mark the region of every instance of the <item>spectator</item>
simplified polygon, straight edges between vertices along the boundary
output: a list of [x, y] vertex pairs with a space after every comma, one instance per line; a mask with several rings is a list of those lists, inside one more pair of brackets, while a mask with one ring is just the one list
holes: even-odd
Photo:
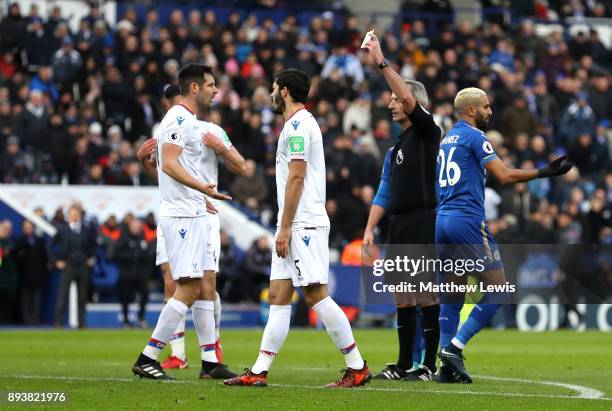
[[90, 271], [95, 262], [96, 243], [95, 234], [83, 219], [81, 209], [73, 204], [68, 211], [68, 223], [58, 227], [58, 231], [52, 242], [54, 267], [60, 271], [60, 281], [55, 316], [55, 327], [62, 327], [68, 293], [72, 281], [76, 281], [78, 292], [78, 318], [79, 328], [85, 328], [85, 307], [87, 299], [90, 276]]
[[53, 70], [57, 81], [61, 84], [63, 90], [69, 90], [78, 77], [82, 64], [82, 60], [79, 52], [73, 48], [73, 39], [69, 36], [64, 36], [61, 42], [61, 47], [54, 55], [52, 61]]
[[15, 136], [10, 136], [6, 141], [6, 151], [2, 154], [1, 159], [0, 167], [2, 178], [2, 182], [7, 183], [30, 183], [31, 171], [27, 164], [26, 158], [19, 146], [19, 139]]
[[351, 87], [356, 90], [358, 89], [359, 85], [364, 79], [364, 75], [363, 68], [358, 58], [354, 54], [350, 54], [345, 46], [339, 46], [333, 50], [331, 55], [329, 56], [324, 65], [321, 74], [322, 79], [330, 76], [331, 72], [337, 69], [339, 70], [341, 77], [347, 79], [349, 87]]
[[261, 173], [257, 170], [257, 166], [253, 160], [246, 160], [246, 173], [242, 176], [237, 176], [231, 186], [231, 192], [235, 200], [253, 210], [260, 210], [263, 202], [267, 196], [267, 185]]
[[127, 227], [123, 230], [119, 239], [115, 244], [114, 253], [114, 260], [117, 262], [120, 274], [118, 286], [118, 292], [122, 308], [123, 320], [123, 324], [125, 328], [131, 328], [132, 326], [128, 316], [129, 305], [134, 299], [134, 290], [140, 295], [138, 318], [139, 326], [144, 328], [148, 325], [145, 319], [145, 310], [149, 295], [148, 284], [148, 277], [150, 270], [150, 265], [153, 261], [153, 255], [154, 249], [150, 244], [146, 242], [143, 233], [142, 223], [138, 218], [133, 218], [127, 223]]
[[29, 101], [26, 103], [25, 108], [17, 119], [15, 127], [15, 134], [20, 137], [23, 149], [38, 150], [45, 146], [45, 132], [49, 119], [49, 115], [44, 103], [44, 98], [43, 93], [39, 90], [34, 90], [29, 93]]
[[561, 137], [563, 137], [563, 141], [568, 143], [575, 142], [578, 137], [584, 134], [593, 135], [595, 131], [596, 119], [593, 110], [588, 104], [588, 94], [580, 92], [577, 96], [576, 100], [569, 105], [563, 114], [560, 124]]
[[27, 32], [24, 39], [24, 47], [26, 54], [28, 64], [33, 67], [42, 67], [50, 65], [50, 52], [52, 49], [49, 33], [45, 29], [41, 18], [37, 16], [34, 16], [27, 27]]
[[513, 96], [511, 104], [503, 110], [501, 120], [501, 131], [505, 138], [507, 142], [512, 142], [517, 135], [522, 132], [527, 133], [528, 136], [533, 136], [536, 132], [537, 123], [535, 118], [528, 108], [526, 99], [522, 93], [518, 93]]
[[43, 66], [38, 70], [38, 74], [31, 80], [29, 87], [30, 91], [38, 90], [50, 98], [53, 102], [57, 102], [59, 99], [59, 93], [52, 79], [51, 67]]
[[20, 6], [18, 2], [14, 2], [9, 5], [8, 13], [2, 20], [0, 23], [0, 48], [6, 50], [10, 50], [23, 45], [23, 40], [25, 37], [27, 20], [21, 16]]
[[588, 176], [592, 176], [606, 169], [610, 161], [608, 151], [597, 141], [592, 138], [590, 134], [585, 133], [581, 135], [573, 142], [572, 142], [568, 151], [568, 155], [576, 165], [582, 175]]
[[19, 279], [21, 306], [21, 312], [23, 323], [30, 325], [39, 324], [42, 304], [42, 291], [47, 288], [48, 274], [48, 259], [45, 241], [42, 237], [35, 232], [34, 225], [28, 220], [24, 220], [22, 227], [22, 236], [16, 241], [13, 253], [15, 265], [18, 273]]
[[219, 271], [217, 279], [217, 287], [220, 293], [222, 300], [239, 301], [239, 296], [232, 295], [231, 291], [232, 287], [237, 288], [241, 287], [237, 283], [239, 275], [239, 268], [241, 263], [239, 255], [239, 251], [234, 241], [223, 228], [220, 233], [220, 242]]
[[603, 120], [605, 119], [612, 120], [612, 96], [612, 87], [610, 87], [610, 81], [609, 76], [604, 73], [597, 73], [592, 80], [592, 88], [588, 94], [588, 100], [597, 120]]
[[2, 220], [0, 223], [0, 260], [3, 264], [0, 264], [0, 297], [6, 306], [0, 312], [0, 323], [12, 323], [16, 322], [16, 315], [15, 308], [18, 295], [17, 288], [18, 276], [13, 257], [13, 243], [11, 238], [12, 230], [12, 223], [8, 220]]
[[243, 277], [240, 282], [240, 287], [243, 289], [244, 297], [250, 301], [256, 302], [259, 301], [259, 294], [269, 279], [272, 253], [267, 237], [263, 236], [255, 240], [249, 250], [247, 251], [244, 266], [245, 271]]

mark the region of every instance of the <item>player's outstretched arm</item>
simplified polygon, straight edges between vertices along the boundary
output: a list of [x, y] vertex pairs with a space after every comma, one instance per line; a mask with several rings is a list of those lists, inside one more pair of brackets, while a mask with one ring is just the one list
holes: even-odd
[[[384, 77], [392, 91], [403, 103], [405, 109], [408, 114], [411, 114], [416, 104], [416, 101], [413, 96], [410, 86], [408, 86], [403, 78], [390, 66], [387, 66], [381, 70]], [[376, 35], [372, 34], [371, 39], [362, 47], [367, 50], [371, 56], [371, 63], [379, 67], [386, 61], [382, 52], [379, 41]]]
[[300, 160], [294, 160], [289, 163], [289, 170], [285, 190], [285, 199], [283, 213], [279, 231], [276, 238], [276, 252], [279, 257], [284, 258], [288, 255], [289, 244], [291, 237], [291, 227], [303, 190], [305, 177], [307, 170], [307, 162]]
[[573, 167], [573, 163], [567, 159], [567, 156], [562, 156], [552, 161], [546, 166], [539, 169], [533, 169], [529, 170], [508, 168], [500, 159], [496, 158], [492, 160], [485, 165], [486, 169], [492, 173], [502, 184], [511, 184], [528, 181], [538, 178], [542, 178], [562, 175], [568, 172]]
[[157, 167], [157, 162], [153, 155], [157, 147], [157, 143], [154, 138], [150, 138], [143, 143], [138, 149], [136, 154], [138, 159], [141, 163], [145, 172], [148, 175], [156, 181], [158, 179], [156, 167]]
[[230, 200], [231, 197], [217, 192], [215, 189], [216, 185], [201, 182], [189, 174], [177, 160], [183, 149], [179, 145], [168, 143], [164, 143], [162, 146], [163, 159], [162, 166], [162, 171], [178, 182], [213, 198], [221, 200]]

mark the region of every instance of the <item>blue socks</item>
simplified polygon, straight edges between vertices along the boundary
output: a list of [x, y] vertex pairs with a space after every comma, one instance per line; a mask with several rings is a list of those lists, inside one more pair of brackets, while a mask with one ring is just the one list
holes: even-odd
[[460, 312], [463, 306], [462, 302], [461, 304], [441, 304], [440, 307], [439, 323], [440, 327], [440, 347], [443, 348], [448, 346], [455, 335], [456, 335], [460, 319]]
[[491, 321], [501, 306], [501, 304], [486, 304], [478, 303], [472, 310], [467, 320], [462, 326], [453, 342], [459, 349], [463, 349], [467, 342]]

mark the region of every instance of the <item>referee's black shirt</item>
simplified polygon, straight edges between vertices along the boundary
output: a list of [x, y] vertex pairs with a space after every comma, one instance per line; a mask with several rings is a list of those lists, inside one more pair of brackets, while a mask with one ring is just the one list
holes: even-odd
[[437, 202], [436, 198], [435, 181], [436, 164], [441, 135], [441, 130], [435, 123], [431, 114], [417, 104], [409, 117], [413, 125], [402, 132], [398, 142], [393, 149], [391, 156], [390, 202], [389, 207], [390, 213], [397, 214], [426, 209], [435, 209]]

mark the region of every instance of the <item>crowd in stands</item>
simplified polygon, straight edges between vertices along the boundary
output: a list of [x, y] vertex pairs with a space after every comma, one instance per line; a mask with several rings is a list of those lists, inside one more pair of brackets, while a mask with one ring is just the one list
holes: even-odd
[[[122, 305], [125, 326], [147, 326], [144, 316], [151, 289], [160, 292], [163, 284], [159, 270], [155, 266], [156, 236], [156, 220], [152, 213], [141, 219], [130, 212], [119, 221], [114, 214], [100, 224], [95, 217], [87, 215], [78, 202], [65, 212], [59, 208], [54, 216], [45, 216], [41, 208], [35, 210], [36, 215], [50, 222], [58, 231], [55, 237], [46, 239], [42, 232], [29, 220], [24, 220], [19, 235], [14, 235], [15, 230], [10, 220], [0, 220], [0, 296], [6, 304], [0, 315], [0, 324], [18, 322], [33, 325], [42, 323], [41, 308], [52, 298], [51, 304], [56, 307], [52, 321], [59, 327], [63, 325], [70, 279], [77, 281], [81, 307], [88, 301], [119, 301]], [[224, 302], [259, 302], [261, 290], [268, 284], [271, 260], [271, 246], [266, 237], [256, 238], [248, 250], [241, 250], [228, 233], [221, 230], [221, 252], [219, 258], [218, 290]], [[137, 320], [128, 317], [128, 304], [137, 301], [140, 307]], [[52, 271], [59, 273], [59, 289], [52, 293], [53, 287], [49, 287]]]
[[[0, 182], [5, 183], [42, 183], [152, 185], [135, 157], [135, 150], [153, 131], [163, 112], [160, 99], [164, 85], [173, 82], [181, 65], [201, 61], [214, 67], [219, 91], [208, 119], [223, 126], [239, 151], [248, 159], [248, 174], [235, 178], [221, 167], [219, 188], [230, 192], [241, 207], [272, 226], [276, 215], [275, 158], [276, 142], [284, 120], [272, 113], [269, 96], [274, 73], [286, 67], [299, 67], [313, 79], [308, 108], [315, 115], [323, 131], [327, 169], [327, 210], [332, 223], [330, 247], [339, 250], [362, 235], [372, 199], [377, 189], [383, 157], [401, 131], [388, 110], [391, 94], [382, 76], [359, 47], [365, 30], [355, 15], [326, 12], [301, 25], [293, 14], [280, 21], [234, 10], [223, 22], [210, 10], [173, 11], [166, 17], [151, 8], [142, 19], [130, 8], [112, 26], [95, 3], [74, 32], [60, 8], [55, 6], [49, 16], [41, 16], [35, 4], [27, 12], [14, 2], [0, 23]], [[487, 179], [487, 219], [498, 242], [567, 243], [611, 243], [612, 156], [612, 52], [594, 29], [574, 33], [554, 30], [545, 36], [537, 36], [535, 20], [577, 15], [611, 18], [610, 4], [573, 0], [569, 2], [537, 1], [522, 11], [524, 18], [509, 26], [493, 18], [477, 27], [466, 20], [433, 28], [408, 15], [386, 32], [377, 27], [385, 54], [404, 77], [424, 83], [432, 101], [430, 109], [444, 133], [454, 123], [453, 98], [459, 89], [473, 85], [488, 92], [494, 115], [487, 134], [501, 158], [511, 166], [528, 168], [539, 167], [560, 154], [567, 154], [577, 167], [558, 181], [546, 179], [505, 187], [492, 179]], [[261, 240], [247, 254], [247, 268], [265, 277], [270, 245]], [[411, 11], [411, 2], [404, 2], [404, 10]], [[378, 239], [384, 242], [384, 224]]]

